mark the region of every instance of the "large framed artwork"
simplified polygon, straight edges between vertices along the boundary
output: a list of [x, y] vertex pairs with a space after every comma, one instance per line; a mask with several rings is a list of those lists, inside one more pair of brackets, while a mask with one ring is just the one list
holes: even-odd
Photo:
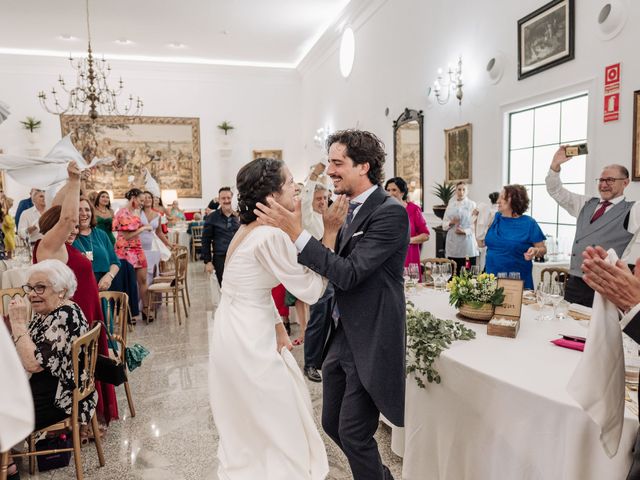
[[424, 183], [423, 158], [423, 125], [424, 117], [422, 111], [418, 111], [406, 108], [404, 111], [393, 124], [394, 130], [394, 176], [403, 178], [406, 182], [409, 189], [408, 199], [423, 208], [423, 187]]
[[632, 181], [640, 181], [640, 90], [634, 91], [634, 111], [633, 130], [632, 163]]
[[87, 183], [87, 188], [91, 190], [111, 190], [115, 198], [122, 198], [130, 188], [129, 176], [133, 176], [135, 186], [144, 185], [144, 173], [147, 168], [161, 188], [176, 190], [179, 197], [198, 198], [202, 197], [199, 118], [157, 117], [101, 116], [92, 123], [88, 116], [72, 115], [60, 115], [63, 136], [71, 133], [73, 143], [88, 162], [95, 156], [101, 157], [114, 156], [114, 161], [109, 164], [96, 167]]
[[468, 122], [467, 124], [444, 130], [445, 134], [445, 149], [446, 181], [449, 183], [464, 181], [471, 184], [472, 176], [472, 125]]
[[518, 79], [520, 80], [568, 61], [574, 59], [574, 0], [554, 0], [518, 21]]
[[253, 159], [262, 158], [272, 158], [278, 160], [283, 160], [283, 150], [253, 150]]

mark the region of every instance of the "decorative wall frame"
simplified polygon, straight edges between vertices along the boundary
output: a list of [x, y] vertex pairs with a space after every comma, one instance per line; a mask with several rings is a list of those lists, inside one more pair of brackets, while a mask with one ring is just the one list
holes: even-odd
[[96, 167], [87, 183], [87, 188], [93, 190], [111, 190], [116, 198], [122, 198], [130, 188], [128, 176], [135, 176], [135, 186], [143, 186], [146, 167], [162, 189], [175, 189], [180, 198], [202, 198], [199, 118], [178, 117], [112, 116], [101, 116], [92, 123], [88, 116], [74, 115], [60, 115], [62, 135], [72, 134], [72, 142], [88, 162], [95, 156], [103, 157], [112, 156], [116, 159], [110, 164]]
[[279, 160], [283, 159], [283, 150], [253, 150], [253, 159], [262, 158], [271, 158]]
[[640, 90], [634, 91], [634, 105], [633, 130], [632, 163], [632, 181], [640, 181]]
[[423, 199], [424, 195], [423, 136], [423, 130], [424, 116], [422, 111], [405, 108], [404, 112], [393, 122], [394, 134], [394, 177], [398, 176], [405, 180], [409, 188], [408, 199], [417, 204], [423, 209], [424, 203]]
[[521, 80], [568, 61], [574, 59], [575, 43], [575, 29], [574, 0], [554, 0], [518, 21], [518, 79]]
[[472, 179], [472, 127], [471, 122], [467, 124], [444, 130], [445, 136], [445, 151], [446, 181], [449, 183], [463, 181], [470, 184]]

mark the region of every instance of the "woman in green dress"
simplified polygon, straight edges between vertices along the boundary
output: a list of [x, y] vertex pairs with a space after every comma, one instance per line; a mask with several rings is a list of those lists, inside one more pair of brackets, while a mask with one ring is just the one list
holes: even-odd
[[115, 238], [112, 232], [112, 224], [114, 213], [111, 207], [110, 197], [107, 191], [100, 191], [97, 195], [94, 202], [96, 227], [104, 231], [113, 245], [115, 245]]

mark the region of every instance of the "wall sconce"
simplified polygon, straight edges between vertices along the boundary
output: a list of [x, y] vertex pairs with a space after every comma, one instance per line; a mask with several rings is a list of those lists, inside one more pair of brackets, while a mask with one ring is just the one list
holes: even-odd
[[323, 149], [325, 148], [326, 141], [330, 133], [330, 128], [328, 124], [327, 126], [323, 127], [317, 129], [314, 138], [314, 143], [318, 148]]
[[438, 69], [438, 77], [434, 82], [433, 87], [429, 87], [428, 94], [429, 96], [433, 92], [437, 101], [441, 106], [448, 102], [452, 92], [454, 92], [455, 96], [458, 100], [460, 106], [463, 97], [463, 93], [462, 89], [463, 85], [462, 80], [462, 60], [459, 56], [456, 70], [449, 66], [445, 77], [441, 68]]

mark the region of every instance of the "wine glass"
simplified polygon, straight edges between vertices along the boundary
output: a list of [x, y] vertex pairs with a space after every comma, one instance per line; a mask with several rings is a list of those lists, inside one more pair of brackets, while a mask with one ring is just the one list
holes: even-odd
[[403, 277], [405, 286], [408, 284], [411, 278], [410, 276], [408, 267], [405, 266], [403, 269]]
[[508, 274], [508, 278], [510, 279], [514, 279], [519, 280], [521, 277], [519, 272], [509, 272]]
[[410, 263], [408, 266], [409, 275], [411, 279], [415, 284], [419, 283], [420, 278], [420, 274], [419, 265], [416, 263]]
[[548, 286], [548, 297], [550, 302], [553, 306], [554, 310], [554, 318], [557, 318], [557, 309], [558, 305], [564, 298], [564, 284], [559, 282], [552, 281]]
[[436, 290], [440, 290], [440, 286], [444, 276], [442, 272], [442, 266], [439, 264], [433, 264], [432, 267], [432, 275], [434, 279], [434, 289]]
[[549, 285], [542, 281], [537, 284], [535, 293], [536, 295], [536, 300], [540, 314], [536, 318], [536, 320], [541, 321], [548, 319], [548, 316], [544, 315], [544, 309], [547, 302], [548, 298]]
[[472, 265], [470, 268], [470, 272], [473, 277], [477, 277], [481, 272], [480, 266], [478, 265]]
[[452, 273], [452, 266], [451, 264], [447, 262], [448, 263], [443, 263], [440, 267], [441, 274], [444, 281], [445, 285], [451, 277]]

